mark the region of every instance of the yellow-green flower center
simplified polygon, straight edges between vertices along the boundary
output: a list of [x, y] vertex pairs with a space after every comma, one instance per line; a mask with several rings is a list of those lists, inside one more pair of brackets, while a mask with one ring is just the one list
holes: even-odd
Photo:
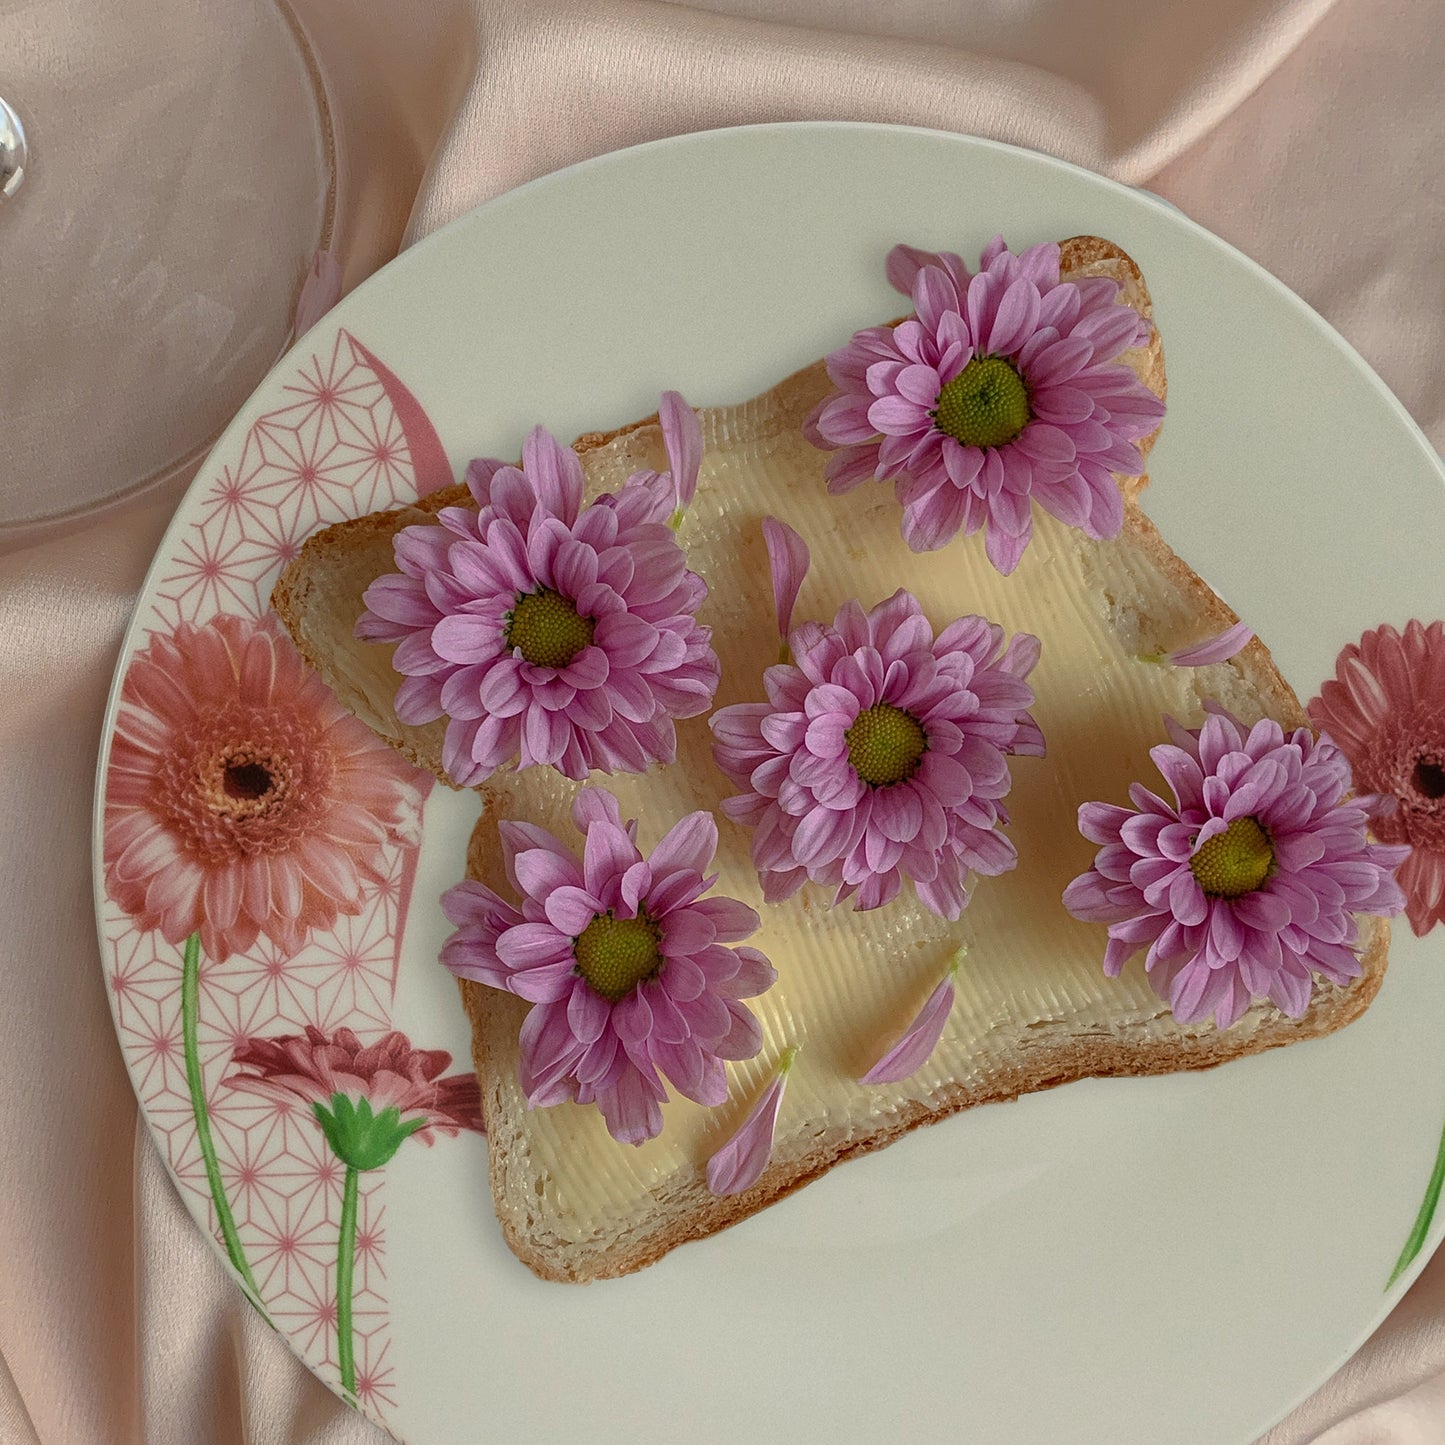
[[644, 912], [632, 919], [617, 919], [609, 912], [594, 917], [573, 944], [577, 970], [594, 991], [610, 1002], [621, 1001], [637, 984], [654, 976], [661, 969], [660, 930]]
[[845, 735], [849, 762], [863, 782], [873, 787], [885, 787], [908, 779], [915, 773], [928, 743], [921, 723], [909, 713], [888, 703], [878, 703], [860, 713]]
[[1032, 417], [1026, 383], [1012, 364], [1002, 357], [976, 357], [955, 377], [942, 387], [932, 414], [937, 428], [966, 446], [982, 448], [999, 447], [1016, 439]]
[[1267, 832], [1255, 818], [1246, 816], [1230, 822], [1225, 832], [1208, 839], [1190, 858], [1190, 869], [1205, 895], [1218, 898], [1237, 898], [1258, 889], [1268, 877], [1274, 864], [1274, 852]]
[[593, 619], [581, 616], [573, 604], [554, 590], [545, 587], [520, 597], [508, 617], [506, 639], [509, 647], [519, 649], [524, 659], [533, 665], [563, 668], [593, 641], [595, 623]]

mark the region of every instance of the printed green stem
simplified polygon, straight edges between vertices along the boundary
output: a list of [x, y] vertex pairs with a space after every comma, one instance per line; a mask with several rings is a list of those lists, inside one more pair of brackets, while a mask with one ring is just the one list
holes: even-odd
[[185, 1069], [196, 1128], [196, 1136], [218, 1221], [228, 1255], [257, 1309], [262, 1308], [259, 1290], [245, 1255], [226, 1196], [211, 1130], [198, 1046], [200, 934], [189, 935], [184, 947], [182, 979], [182, 1020]]
[[1429, 1231], [1445, 1182], [1445, 1127], [1442, 1132], [1432, 1173], [1414, 1224], [1386, 1286], [1387, 1289], [1393, 1285], [1418, 1254]]
[[359, 1170], [349, 1164], [346, 1169], [339, 1234], [337, 1269], [337, 1344], [341, 1384], [349, 1399], [355, 1400], [355, 1369], [352, 1318], [352, 1301], [357, 1215]]

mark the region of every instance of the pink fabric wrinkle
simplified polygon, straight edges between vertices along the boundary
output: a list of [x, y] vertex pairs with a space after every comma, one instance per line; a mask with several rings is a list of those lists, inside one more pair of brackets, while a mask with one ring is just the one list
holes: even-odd
[[[0, 1425], [77, 1445], [189, 1440], [380, 1445], [381, 1432], [325, 1391], [241, 1298], [178, 1196], [137, 1113], [98, 979], [85, 828], [98, 727], [120, 634], [179, 490], [160, 479], [224, 425], [285, 342], [299, 270], [317, 245], [333, 251], [351, 290], [397, 250], [474, 205], [566, 163], [648, 139], [721, 125], [821, 116], [910, 123], [1013, 141], [1152, 189], [1276, 274], [1343, 332], [1398, 395], [1438, 449], [1445, 446], [1445, 312], [1418, 302], [1438, 291], [1437, 199], [1445, 182], [1437, 112], [1445, 30], [1425, 0], [1247, 0], [1230, 7], [1108, 3], [940, 6], [927, 0], [866, 7], [840, 0], [702, 0], [709, 8], [617, 0], [436, 0], [424, 7], [290, 0], [325, 78], [332, 144], [346, 167], [333, 218], [325, 214], [330, 160], [295, 98], [308, 85], [291, 36], [271, 0], [213, 8], [132, 0], [103, 8], [86, 38], [112, 56], [130, 19], [183, 18], [165, 53], [200, 56], [265, 12], [249, 71], [223, 50], [247, 109], [276, 96], [273, 137], [289, 146], [280, 183], [243, 198], [251, 213], [245, 255], [206, 242], [208, 225], [228, 219], [188, 187], [178, 192], [163, 234], [202, 262], [171, 277], [180, 294], [231, 306], [245, 347], [214, 352], [228, 382], [217, 388], [191, 364], [215, 345], [215, 311], [157, 300], [153, 317], [111, 314], [103, 345], [77, 282], [105, 280], [85, 247], [68, 252], [38, 207], [5, 207], [7, 260], [28, 226], [75, 304], [82, 344], [102, 376], [114, 370], [114, 345], [168, 328], [166, 384], [141, 367], [124, 428], [83, 417], [55, 380], [67, 345], [51, 294], [32, 293], [26, 342], [0, 300], [0, 333], [73, 432], [65, 466], [41, 407], [0, 485], [30, 488], [38, 471], [154, 482], [166, 502], [86, 514], [83, 530], [5, 557], [0, 582], [6, 679], [0, 718], [6, 750], [0, 832], [0, 930], [16, 958], [0, 1042], [10, 1066], [0, 1199], [11, 1241], [0, 1254], [0, 1292], [26, 1327], [4, 1337]], [[1445, 1413], [1445, 1253], [1436, 1257], [1356, 1357], [1262, 1440], [1261, 1445], [1436, 1445]], [[55, 6], [22, 7], [27, 31], [5, 93], [21, 105], [97, 72], [94, 53], [65, 43]], [[162, 233], [128, 225], [109, 199], [136, 187], [132, 167], [75, 169], [91, 216], [128, 240], [114, 254], [143, 275]], [[190, 157], [193, 129], [147, 113], [126, 68], [117, 74], [111, 133], [126, 153], [143, 132]], [[966, 252], [987, 238], [988, 216], [974, 235], [908, 234], [915, 247]], [[837, 492], [861, 483], [873, 470], [841, 451], [828, 464]], [[438, 442], [418, 471], [424, 490], [456, 479]], [[34, 171], [59, 196], [58, 147], [44, 147]], [[195, 86], [196, 116], [224, 114], [213, 91]], [[802, 885], [798, 870], [770, 877], [774, 897]], [[972, 520], [924, 512], [919, 519], [955, 531]], [[1086, 495], [1059, 504], [1089, 516]], [[272, 177], [279, 151], [259, 150]]]

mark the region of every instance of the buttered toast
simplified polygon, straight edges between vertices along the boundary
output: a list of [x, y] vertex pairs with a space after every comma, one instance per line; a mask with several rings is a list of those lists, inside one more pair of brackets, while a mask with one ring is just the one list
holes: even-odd
[[[1039, 513], [1033, 543], [1009, 578], [986, 561], [982, 536], [960, 537], [935, 553], [912, 554], [899, 534], [896, 502], [882, 486], [830, 496], [822, 480], [826, 457], [804, 439], [803, 422], [830, 385], [820, 362], [741, 406], [702, 410], [701, 477], [678, 538], [710, 590], [697, 615], [710, 626], [723, 677], [714, 708], [753, 699], [778, 648], [760, 520], [774, 515], [807, 538], [813, 562], [798, 603], [798, 617], [830, 618], [848, 597], [871, 605], [906, 584], [936, 627], [971, 612], [1041, 639], [1033, 712], [1048, 741], [1048, 757], [1014, 759], [1008, 833], [1021, 858], [1015, 871], [981, 881], [962, 919], [951, 923], [924, 908], [910, 890], [880, 910], [857, 913], [812, 884], [784, 902], [764, 906], [746, 830], [722, 817], [721, 802], [736, 790], [715, 764], [705, 715], [679, 722], [676, 764], [595, 779], [616, 795], [645, 852], [682, 814], [706, 809], [719, 818], [718, 891], [758, 908], [763, 926], [751, 941], [773, 961], [779, 981], [753, 1004], [765, 1041], [757, 1058], [729, 1066], [729, 1101], [715, 1109], [671, 1097], [661, 1134], [636, 1149], [612, 1140], [596, 1110], [572, 1103], [529, 1110], [518, 1080], [518, 1031], [530, 1005], [498, 990], [463, 981], [489, 1140], [491, 1189], [508, 1244], [540, 1276], [562, 1280], [603, 1279], [643, 1267], [676, 1245], [736, 1222], [840, 1162], [961, 1109], [1089, 1076], [1192, 1070], [1337, 1029], [1365, 1009], [1384, 975], [1387, 925], [1362, 918], [1362, 975], [1346, 988], [1320, 982], [1302, 1020], [1257, 1003], [1232, 1029], [1177, 1022], [1134, 959], [1117, 979], [1101, 972], [1102, 930], [1071, 918], [1059, 901], [1066, 885], [1089, 866], [1092, 850], [1073, 823], [1081, 802], [1124, 798], [1131, 781], [1150, 778], [1164, 713], [1196, 726], [1206, 697], [1245, 719], [1303, 725], [1300, 705], [1258, 640], [1226, 663], [1180, 669], [1150, 659], [1230, 626], [1235, 616], [1166, 544], [1137, 504], [1143, 479], [1120, 478], [1127, 511], [1120, 537], [1098, 542]], [[441, 777], [442, 722], [409, 728], [396, 719], [390, 648], [355, 640], [365, 587], [393, 567], [392, 537], [446, 505], [469, 505], [466, 489], [453, 487], [412, 507], [346, 522], [312, 538], [278, 584], [272, 601], [302, 653], [354, 712], [412, 759]], [[467, 875], [507, 893], [497, 821], [519, 818], [568, 839], [576, 783], [547, 767], [497, 773], [480, 787], [486, 804], [466, 859]], [[749, 1190], [720, 1199], [709, 1190], [705, 1168], [791, 1047], [797, 1047], [767, 1169]], [[911, 1018], [958, 949], [957, 1000], [933, 1055], [903, 1083], [868, 1086], [858, 1079]], [[651, 420], [575, 442], [591, 495], [616, 490], [632, 472], [665, 466], [660, 428]], [[1062, 246], [1064, 277], [1103, 274], [1120, 281], [1125, 302], [1149, 316], [1149, 295], [1133, 262], [1104, 240], [1078, 237]], [[1149, 346], [1124, 356], [1155, 394], [1164, 394], [1163, 354], [1154, 332]]]

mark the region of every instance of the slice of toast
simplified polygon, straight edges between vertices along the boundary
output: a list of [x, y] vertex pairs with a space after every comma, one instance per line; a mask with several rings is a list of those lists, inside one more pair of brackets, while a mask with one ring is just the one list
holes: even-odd
[[[1002, 578], [986, 560], [980, 535], [922, 556], [907, 551], [891, 489], [871, 484], [832, 498], [821, 481], [825, 457], [801, 437], [802, 419], [830, 386], [820, 362], [742, 406], [701, 411], [705, 450], [699, 487], [679, 537], [711, 590], [699, 618], [712, 625], [723, 676], [715, 706], [758, 699], [777, 644], [760, 518], [779, 515], [807, 538], [814, 558], [795, 617], [829, 619], [849, 596], [869, 605], [906, 584], [937, 628], [970, 611], [1042, 638], [1043, 656], [1031, 679], [1049, 756], [1014, 759], [1009, 831], [1021, 858], [1016, 871], [980, 881], [964, 917], [953, 925], [924, 910], [910, 891], [877, 912], [857, 913], [810, 885], [784, 904], [764, 907], [749, 856], [750, 832], [723, 819], [718, 804], [735, 790], [713, 763], [705, 717], [678, 725], [678, 763], [638, 776], [599, 777], [638, 823], [644, 852], [681, 814], [705, 807], [720, 816], [719, 891], [758, 906], [764, 921], [754, 942], [777, 966], [779, 982], [753, 1005], [766, 1039], [757, 1059], [729, 1066], [729, 1102], [711, 1111], [676, 1096], [665, 1106], [663, 1133], [639, 1149], [613, 1142], [595, 1108], [572, 1105], [529, 1111], [517, 1083], [518, 1029], [529, 1005], [511, 995], [463, 982], [486, 1118], [493, 1197], [508, 1244], [539, 1276], [584, 1281], [638, 1270], [675, 1246], [736, 1222], [840, 1162], [958, 1110], [1089, 1076], [1192, 1070], [1337, 1029], [1364, 1011], [1384, 975], [1387, 924], [1362, 919], [1364, 975], [1347, 988], [1321, 983], [1301, 1021], [1257, 1004], [1231, 1030], [1177, 1023], [1150, 987], [1137, 957], [1116, 980], [1102, 975], [1103, 928], [1073, 921], [1059, 902], [1066, 883], [1089, 866], [1094, 851], [1074, 828], [1080, 802], [1124, 799], [1130, 782], [1154, 777], [1147, 750], [1161, 739], [1163, 712], [1197, 726], [1203, 698], [1214, 697], [1246, 721], [1267, 715], [1294, 727], [1305, 713], [1258, 640], [1227, 664], [1183, 670], [1142, 659], [1228, 627], [1235, 616], [1164, 543], [1125, 482], [1126, 522], [1118, 540], [1096, 543], [1035, 510], [1035, 537], [1013, 577]], [[305, 657], [379, 734], [440, 776], [441, 724], [409, 729], [395, 719], [389, 649], [353, 640], [365, 585], [391, 567], [394, 532], [467, 495], [454, 488], [414, 507], [342, 524], [313, 538], [279, 583], [272, 600]], [[523, 817], [569, 840], [574, 783], [545, 768], [491, 778], [466, 871], [506, 893], [495, 821]], [[705, 1161], [732, 1133], [789, 1045], [803, 1045], [788, 1080], [769, 1169], [750, 1191], [720, 1200], [707, 1190]], [[968, 949], [949, 1023], [931, 1059], [903, 1084], [869, 1087], [856, 1082], [914, 1015], [960, 944]], [[659, 428], [651, 421], [577, 441], [591, 493], [616, 488], [634, 469], [664, 466]], [[1149, 297], [1134, 263], [1107, 242], [1079, 237], [1064, 246], [1066, 274], [1113, 274], [1127, 301], [1149, 315]], [[1157, 338], [1127, 359], [1162, 396], [1163, 361]]]

